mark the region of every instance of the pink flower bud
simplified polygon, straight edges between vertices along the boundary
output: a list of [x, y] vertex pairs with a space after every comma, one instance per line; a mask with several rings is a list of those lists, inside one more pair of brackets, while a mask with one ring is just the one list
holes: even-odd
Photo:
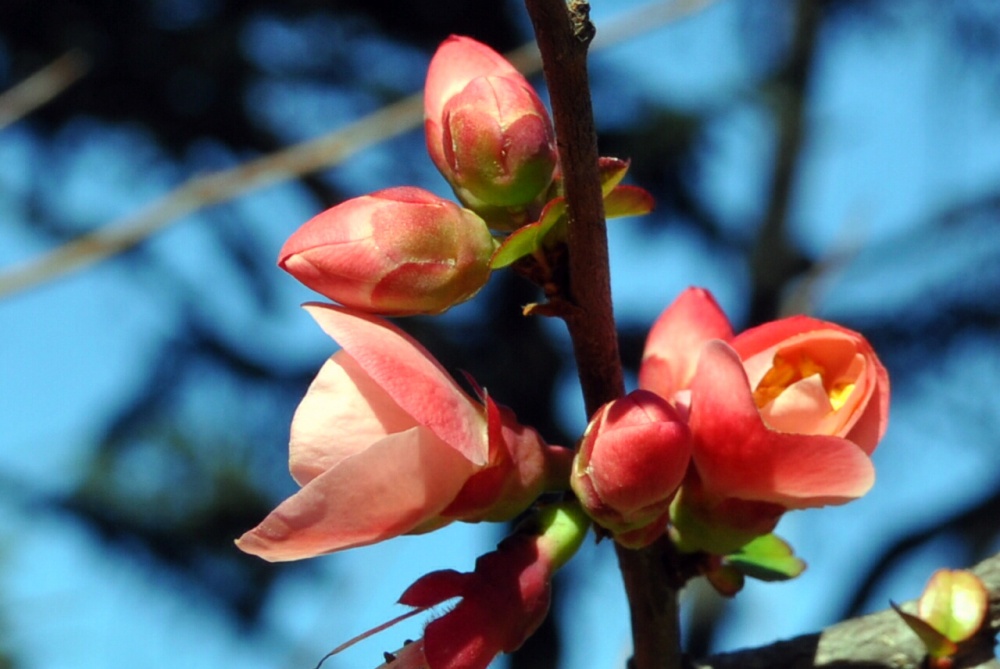
[[571, 484], [584, 507], [597, 522], [614, 533], [619, 542], [632, 547], [648, 546], [665, 528], [670, 503], [687, 470], [691, 451], [690, 434], [688, 428], [668, 402], [651, 392], [640, 390], [604, 405], [591, 420], [574, 461]]
[[466, 205], [479, 211], [501, 208], [521, 208], [535, 200], [551, 183], [557, 160], [556, 146], [551, 121], [543, 104], [526, 79], [495, 51], [471, 38], [452, 36], [440, 46], [430, 64], [425, 89], [425, 127], [428, 150], [433, 161]]
[[490, 274], [489, 261], [496, 244], [482, 219], [472, 212], [419, 188], [399, 187], [384, 190], [346, 201], [318, 215], [306, 223], [289, 238], [281, 250], [278, 264], [302, 283], [336, 302], [357, 310], [388, 315], [439, 313], [473, 296], [486, 282]]

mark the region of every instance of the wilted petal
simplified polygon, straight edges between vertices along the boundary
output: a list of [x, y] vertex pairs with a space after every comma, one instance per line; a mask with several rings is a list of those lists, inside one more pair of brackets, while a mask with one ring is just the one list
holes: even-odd
[[729, 340], [732, 336], [732, 328], [726, 316], [708, 291], [700, 288], [688, 288], [659, 316], [650, 331], [646, 343], [639, 375], [639, 384], [641, 388], [652, 391], [669, 400], [679, 391], [689, 387], [697, 366], [699, 351], [704, 343], [713, 339]]
[[846, 439], [828, 436], [788, 434], [768, 429], [758, 413], [743, 366], [736, 352], [724, 342], [714, 340], [704, 346], [692, 387], [690, 424], [694, 441], [693, 459], [706, 489], [735, 498], [775, 503], [790, 508], [803, 508], [844, 502], [862, 496], [874, 483], [874, 471], [868, 456], [861, 448]]
[[484, 465], [488, 458], [488, 443], [485, 411], [463, 392], [431, 355], [414, 339], [383, 319], [324, 304], [310, 304], [305, 307], [325, 332], [333, 338], [379, 387], [413, 418], [415, 423], [426, 427], [475, 465]]
[[473, 465], [450, 446], [422, 427], [416, 427], [402, 433], [390, 435], [313, 479], [298, 492], [281, 504], [257, 527], [243, 535], [236, 543], [242, 550], [271, 561], [296, 560], [342, 549], [370, 544], [411, 531], [436, 516], [454, 497], [474, 469]]

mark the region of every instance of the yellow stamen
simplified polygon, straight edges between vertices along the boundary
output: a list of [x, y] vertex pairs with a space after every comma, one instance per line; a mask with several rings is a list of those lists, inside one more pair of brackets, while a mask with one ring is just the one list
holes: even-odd
[[840, 409], [847, 401], [856, 386], [853, 382], [839, 381], [831, 385], [831, 380], [826, 378], [826, 369], [809, 357], [803, 356], [793, 361], [779, 354], [775, 354], [771, 367], [760, 381], [753, 393], [754, 402], [758, 408], [764, 408], [784, 392], [787, 388], [795, 383], [811, 376], [818, 375], [822, 381], [834, 411]]
[[834, 411], [839, 410], [847, 401], [855, 388], [855, 383], [840, 382], [836, 384], [828, 393], [831, 405]]

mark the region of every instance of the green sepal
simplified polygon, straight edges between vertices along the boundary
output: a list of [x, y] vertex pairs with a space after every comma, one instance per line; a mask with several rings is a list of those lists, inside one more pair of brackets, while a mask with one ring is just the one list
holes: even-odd
[[790, 545], [775, 534], [768, 534], [757, 537], [743, 546], [738, 551], [724, 557], [724, 563], [735, 568], [745, 575], [759, 580], [772, 582], [789, 580], [798, 576], [806, 569], [806, 563], [795, 555]]
[[900, 616], [909, 628], [916, 634], [927, 649], [929, 655], [935, 658], [945, 658], [954, 655], [958, 649], [957, 644], [949, 639], [943, 634], [932, 626], [928, 622], [917, 616], [904, 611], [894, 602], [889, 603]]

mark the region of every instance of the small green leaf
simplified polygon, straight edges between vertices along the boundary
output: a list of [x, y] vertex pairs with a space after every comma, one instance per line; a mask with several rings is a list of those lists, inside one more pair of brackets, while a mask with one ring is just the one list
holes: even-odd
[[977, 576], [968, 571], [941, 569], [933, 574], [920, 598], [918, 606], [919, 616], [951, 641], [959, 643], [973, 636], [982, 627], [988, 607], [988, 594], [984, 585]]
[[890, 602], [891, 606], [901, 617], [910, 629], [914, 631], [928, 650], [928, 654], [935, 658], [949, 657], [955, 654], [958, 649], [957, 645], [923, 619], [915, 615], [906, 612], [893, 602]]
[[654, 201], [652, 195], [642, 188], [634, 186], [618, 186], [604, 195], [604, 206], [606, 218], [644, 215], [652, 211], [654, 207]]
[[785, 541], [773, 534], [769, 534], [755, 538], [734, 553], [726, 556], [725, 562], [750, 577], [765, 581], [780, 581], [792, 579], [801, 574], [806, 568], [805, 562], [795, 556], [791, 548]]
[[565, 226], [567, 210], [566, 200], [562, 197], [556, 197], [546, 204], [538, 221], [521, 227], [510, 234], [493, 254], [490, 264], [491, 269], [496, 270], [509, 266], [521, 258], [535, 253], [545, 245], [551, 245], [566, 234], [564, 230], [560, 231], [558, 226]]
[[532, 254], [538, 250], [540, 243], [539, 232], [540, 224], [536, 222], [520, 228], [509, 235], [496, 250], [490, 260], [490, 269], [497, 270], [509, 266], [521, 258]]
[[[553, 246], [557, 241], [565, 240], [568, 208], [564, 197], [560, 196], [549, 201], [543, 209], [538, 221], [521, 227], [510, 234], [500, 245], [493, 255], [490, 264], [491, 269], [496, 270], [509, 266], [521, 258], [533, 254], [545, 246]], [[642, 215], [651, 212], [654, 203], [652, 197], [646, 190], [633, 186], [613, 186], [605, 194], [604, 205], [607, 218]], [[627, 168], [627, 163], [613, 159], [601, 160], [615, 160], [622, 165], [617, 168], [620, 173], [611, 173], [611, 179], [615, 183], [620, 180]]]

